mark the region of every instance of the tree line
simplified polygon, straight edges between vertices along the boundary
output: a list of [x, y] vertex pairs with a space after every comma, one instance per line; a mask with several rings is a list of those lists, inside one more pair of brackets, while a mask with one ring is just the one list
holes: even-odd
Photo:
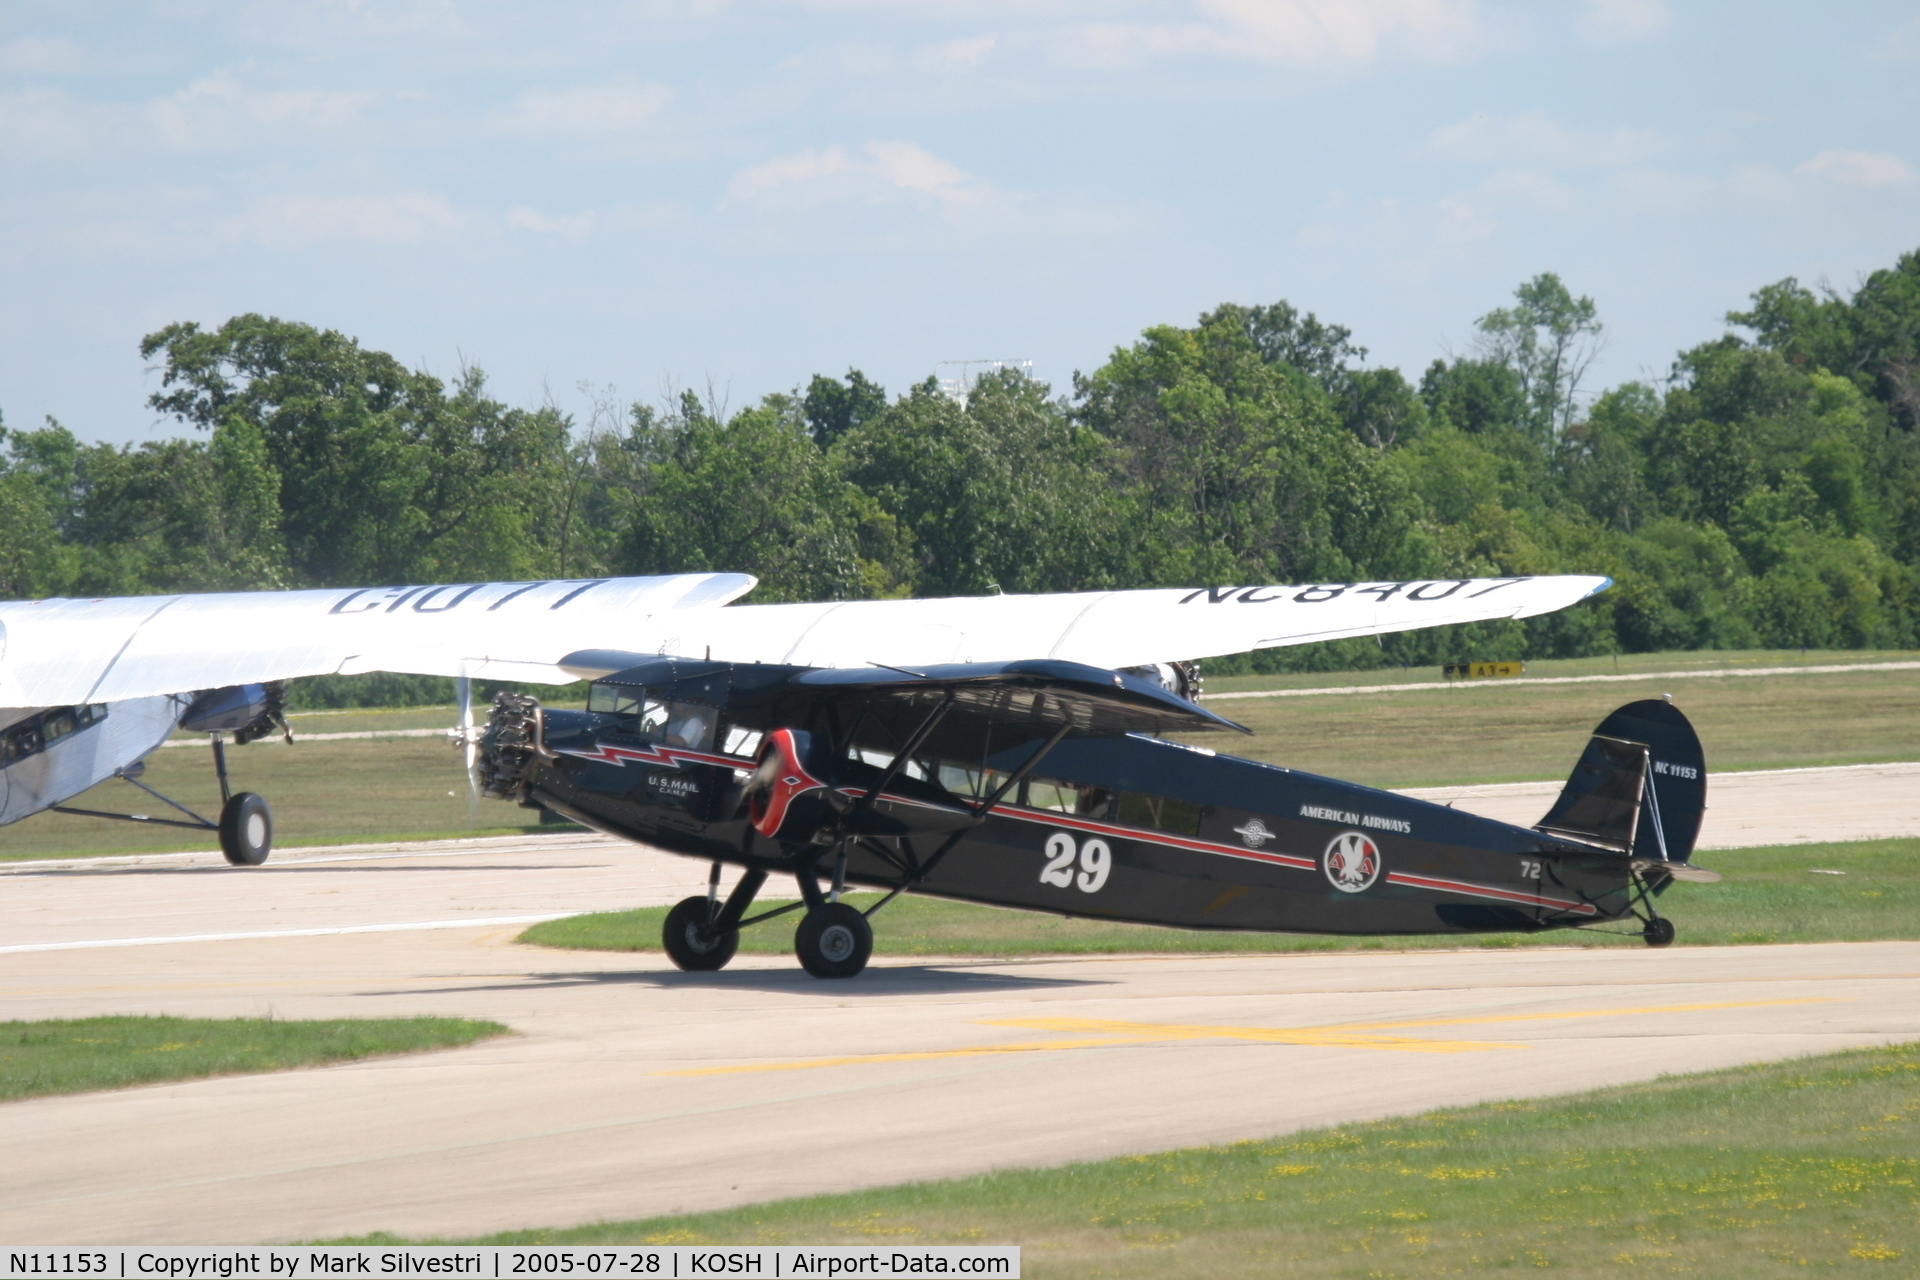
[[1473, 349], [1409, 376], [1369, 364], [1350, 330], [1285, 304], [1219, 306], [1188, 326], [1154, 326], [1062, 393], [1010, 370], [982, 377], [956, 399], [931, 379], [893, 397], [855, 368], [734, 411], [688, 391], [663, 404], [598, 402], [588, 419], [496, 400], [476, 367], [445, 382], [332, 330], [250, 314], [209, 330], [185, 321], [146, 336], [139, 350], [161, 375], [149, 405], [187, 429], [181, 437], [126, 446], [84, 445], [62, 424], [0, 432], [0, 593], [11, 598], [721, 570], [758, 574], [754, 600], [872, 598], [1158, 586], [1579, 572], [1610, 574], [1618, 587], [1584, 606], [1547, 618], [1273, 652], [1239, 663], [1267, 669], [1699, 648], [1912, 646], [1920, 642], [1920, 251], [1841, 293], [1784, 280], [1757, 290], [1723, 335], [1678, 354], [1667, 379], [1594, 390], [1585, 377], [1604, 334], [1595, 304], [1543, 274], [1477, 321]]

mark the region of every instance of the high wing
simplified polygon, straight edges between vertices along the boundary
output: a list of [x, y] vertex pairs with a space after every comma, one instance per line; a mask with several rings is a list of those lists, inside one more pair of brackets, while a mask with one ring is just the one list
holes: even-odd
[[737, 573], [96, 599], [56, 599], [0, 604], [0, 706], [24, 708], [91, 704], [311, 675], [379, 671], [556, 682], [572, 679], [554, 664], [585, 644], [632, 646], [638, 638], [654, 645], [674, 639], [673, 615], [707, 612], [748, 592], [757, 580]]
[[1568, 607], [1610, 586], [1608, 577], [1570, 575], [1257, 586], [912, 600], [740, 606], [672, 617], [674, 634], [657, 646], [612, 646], [625, 652], [595, 653], [585, 644], [564, 665], [579, 676], [600, 676], [631, 664], [640, 653], [704, 654], [718, 660], [824, 667], [890, 666], [917, 670], [931, 664], [998, 662], [1047, 658], [1112, 669], [1476, 621], [1530, 617]]
[[690, 574], [669, 576], [0, 603], [0, 706], [21, 708], [87, 704], [313, 675], [381, 671], [553, 683], [606, 674], [654, 653], [832, 668], [1056, 659], [1109, 669], [1481, 620], [1529, 617], [1566, 607], [1610, 585], [1604, 577], [1569, 576], [1342, 583], [722, 607], [756, 585], [746, 574]]

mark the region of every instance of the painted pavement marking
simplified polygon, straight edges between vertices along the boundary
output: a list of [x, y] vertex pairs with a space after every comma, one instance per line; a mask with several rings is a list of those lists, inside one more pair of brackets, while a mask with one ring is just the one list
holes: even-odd
[[655, 1075], [692, 1077], [789, 1071], [829, 1067], [1075, 1050], [1209, 1039], [1230, 1039], [1260, 1043], [1379, 1049], [1404, 1052], [1455, 1053], [1530, 1047], [1517, 1043], [1434, 1039], [1373, 1034], [1377, 1032], [1460, 1025], [1561, 1020], [1834, 1002], [1834, 997], [1721, 1002], [1543, 1013], [1474, 1015], [1442, 1019], [1342, 1024], [1321, 1027], [1291, 1028], [1164, 1024], [1076, 1018], [1024, 1018], [987, 1020], [979, 1025], [1080, 1033], [1098, 1037], [1037, 1041], [933, 1051], [858, 1055], [661, 1071]]

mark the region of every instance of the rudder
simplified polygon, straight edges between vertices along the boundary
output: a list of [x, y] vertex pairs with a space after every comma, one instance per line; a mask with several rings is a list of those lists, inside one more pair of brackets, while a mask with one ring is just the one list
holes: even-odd
[[1649, 861], [1685, 863], [1691, 855], [1705, 807], [1706, 768], [1698, 737], [1686, 716], [1668, 701], [1649, 699], [1622, 706], [1599, 724], [1551, 811], [1535, 826], [1537, 830], [1571, 837]]

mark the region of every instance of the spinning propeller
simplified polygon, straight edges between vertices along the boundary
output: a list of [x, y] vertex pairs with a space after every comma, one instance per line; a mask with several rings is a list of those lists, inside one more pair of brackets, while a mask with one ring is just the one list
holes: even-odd
[[450, 742], [460, 747], [463, 753], [464, 767], [468, 786], [470, 817], [477, 821], [480, 790], [477, 768], [478, 738], [474, 728], [472, 701], [472, 683], [470, 677], [463, 675], [456, 678], [456, 693], [460, 724], [448, 734]]

